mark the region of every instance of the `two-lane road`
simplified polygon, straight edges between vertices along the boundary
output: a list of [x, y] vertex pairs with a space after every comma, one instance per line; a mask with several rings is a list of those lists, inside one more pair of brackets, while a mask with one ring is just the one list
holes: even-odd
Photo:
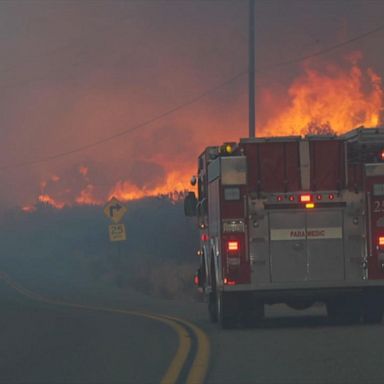
[[62, 307], [37, 302], [21, 296], [2, 284], [0, 288], [0, 306], [1, 310], [0, 323], [0, 382], [5, 383], [119, 383], [160, 382], [164, 375], [177, 350], [178, 344], [177, 334], [166, 324], [143, 317], [122, 315], [84, 310], [68, 307]]
[[0, 382], [9, 383], [27, 383], [31, 382], [46, 383], [78, 382], [105, 383], [149, 383], [202, 382], [206, 374], [209, 351], [209, 343], [204, 333], [193, 324], [178, 318], [139, 311], [66, 301], [48, 297], [25, 288], [6, 274], [2, 273], [0, 291], [1, 322], [0, 365]]
[[212, 341], [212, 362], [208, 382], [224, 384], [237, 383], [287, 384], [352, 384], [384, 384], [384, 325], [340, 325], [330, 324], [326, 317], [325, 308], [317, 307], [302, 312], [294, 311], [282, 305], [270, 307], [267, 314], [268, 318], [257, 328], [222, 331], [210, 325], [207, 330]]
[[[222, 330], [208, 321], [204, 303], [159, 300], [132, 293], [123, 297], [99, 296], [90, 301], [85, 294], [67, 301], [82, 303], [77, 306], [66, 305], [64, 301], [43, 302], [37, 297], [30, 297], [17, 289], [0, 283], [0, 302], [2, 315], [0, 319], [0, 382], [7, 383], [138, 383], [158, 383], [168, 377], [168, 382], [199, 383], [203, 377], [209, 360], [209, 368], [205, 382], [214, 384], [255, 383], [281, 384], [296, 383], [357, 383], [384, 383], [384, 325], [360, 325], [340, 326], [329, 324], [323, 308], [318, 307], [302, 312], [291, 311], [282, 305], [267, 310], [268, 319], [256, 329], [246, 329]], [[150, 312], [162, 319], [140, 316]], [[179, 374], [175, 375], [175, 366], [182, 364]], [[204, 338], [206, 333], [209, 337], [210, 345]], [[174, 327], [180, 325], [180, 335]], [[198, 325], [197, 331], [189, 328]], [[168, 315], [169, 319], [158, 314]], [[131, 313], [136, 309], [138, 314]]]

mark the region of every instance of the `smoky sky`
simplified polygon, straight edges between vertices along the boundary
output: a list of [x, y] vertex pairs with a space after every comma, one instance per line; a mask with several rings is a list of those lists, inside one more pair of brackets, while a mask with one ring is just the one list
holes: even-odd
[[[146, 1], [87, 1], [0, 1], [0, 167], [10, 167], [0, 172], [0, 207], [33, 203], [41, 190], [41, 182], [51, 180], [51, 193], [74, 195], [87, 183], [97, 185], [98, 198], [103, 198], [114, 183], [126, 180], [142, 189], [159, 185], [169, 172], [176, 169], [184, 173], [192, 172], [198, 155], [206, 146], [237, 139], [247, 134], [247, 77], [243, 76], [194, 103], [152, 123], [96, 147], [31, 166], [16, 166], [20, 163], [38, 160], [98, 141], [146, 121], [188, 101], [247, 69], [248, 29], [248, 1]], [[275, 64], [308, 55], [378, 27], [383, 23], [384, 1], [258, 0], [256, 4], [256, 120], [259, 127], [267, 117], [261, 108], [260, 97], [267, 88], [284, 97], [290, 84], [302, 71], [301, 63], [279, 66]], [[363, 53], [362, 65], [373, 68], [380, 76], [384, 74], [383, 31], [324, 55], [321, 60], [340, 61], [344, 54], [357, 49]], [[78, 170], [81, 165], [90, 167], [89, 180], [84, 180]], [[60, 177], [60, 182], [52, 182], [52, 176]]]

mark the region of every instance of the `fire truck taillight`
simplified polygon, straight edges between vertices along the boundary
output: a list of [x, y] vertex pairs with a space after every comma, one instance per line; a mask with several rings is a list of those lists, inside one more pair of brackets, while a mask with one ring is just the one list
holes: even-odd
[[304, 194], [300, 195], [299, 199], [301, 203], [310, 203], [312, 200], [312, 196], [309, 194]]
[[204, 233], [201, 235], [201, 240], [204, 241], [208, 241], [209, 237], [208, 238], [208, 234]]
[[227, 248], [228, 251], [231, 252], [235, 252], [239, 250], [239, 242], [237, 241], [228, 241]]
[[236, 285], [236, 281], [232, 280], [229, 279], [225, 277], [223, 280], [224, 285], [227, 285], [232, 286]]

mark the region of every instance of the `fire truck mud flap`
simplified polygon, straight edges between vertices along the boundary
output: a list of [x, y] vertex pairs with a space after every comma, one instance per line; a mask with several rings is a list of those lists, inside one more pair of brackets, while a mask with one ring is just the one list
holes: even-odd
[[238, 303], [235, 299], [235, 297], [233, 294], [222, 292], [217, 293], [217, 307], [218, 319], [220, 326], [224, 329], [229, 329], [233, 328], [237, 325], [238, 319]]
[[252, 297], [246, 293], [241, 293], [221, 292], [217, 294], [217, 310], [219, 325], [224, 329], [229, 329], [234, 328], [239, 325], [249, 327], [256, 326], [264, 316], [264, 303], [258, 301], [252, 300]]

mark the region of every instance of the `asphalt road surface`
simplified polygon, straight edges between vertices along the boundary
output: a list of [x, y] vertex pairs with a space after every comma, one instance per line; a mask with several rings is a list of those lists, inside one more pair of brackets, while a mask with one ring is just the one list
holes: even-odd
[[[90, 309], [62, 306], [28, 297], [0, 282], [0, 315], [0, 383], [159, 383], [179, 353], [180, 337], [172, 326], [154, 319], [122, 313], [97, 311]], [[210, 357], [206, 383], [384, 383], [384, 325], [356, 325], [344, 326], [329, 324], [322, 306], [303, 312], [292, 311], [284, 306], [273, 307], [267, 311], [267, 318], [258, 328], [248, 329], [221, 330], [207, 320], [206, 304], [189, 301], [167, 301], [148, 297], [134, 292], [111, 298], [107, 295], [79, 292], [66, 299], [72, 302], [84, 303], [111, 308], [122, 308], [178, 317], [194, 323], [208, 335], [210, 342]], [[199, 347], [197, 339], [191, 333], [189, 355], [177, 382], [186, 382], [192, 359]]]
[[90, 311], [52, 305], [38, 302], [22, 296], [2, 284], [0, 288], [0, 304], [1, 308], [0, 323], [0, 382], [5, 383], [151, 383], [160, 382], [177, 348], [177, 336], [171, 328], [160, 322], [138, 316]]

